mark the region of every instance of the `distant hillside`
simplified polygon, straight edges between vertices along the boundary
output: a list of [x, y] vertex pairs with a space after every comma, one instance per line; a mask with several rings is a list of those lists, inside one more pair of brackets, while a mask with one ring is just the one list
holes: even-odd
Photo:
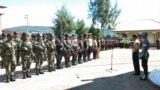
[[7, 28], [3, 30], [7, 30], [12, 31], [23, 32], [27, 32], [27, 30], [30, 32], [45, 33], [53, 33], [53, 31], [51, 27], [47, 26], [16, 26], [18, 27]]

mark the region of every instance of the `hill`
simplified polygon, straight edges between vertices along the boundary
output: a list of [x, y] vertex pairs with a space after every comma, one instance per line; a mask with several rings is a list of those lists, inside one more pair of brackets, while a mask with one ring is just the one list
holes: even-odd
[[26, 31], [31, 32], [44, 33], [53, 33], [53, 30], [51, 26], [18, 26], [16, 27], [8, 28], [4, 29], [4, 31], [7, 30], [7, 31], [11, 31], [24, 32], [28, 32]]

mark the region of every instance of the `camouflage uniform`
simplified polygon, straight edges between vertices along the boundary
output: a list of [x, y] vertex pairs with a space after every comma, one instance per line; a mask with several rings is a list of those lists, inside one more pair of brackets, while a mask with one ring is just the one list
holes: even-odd
[[[1, 47], [1, 49], [3, 45], [2, 44], [7, 40], [6, 35], [7, 34], [3, 33], [2, 34]], [[5, 56], [4, 58], [2, 54], [1, 56], [1, 60], [2, 58], [1, 63], [1, 67], [4, 68], [5, 66]]]
[[12, 35], [11, 34], [7, 34], [7, 36], [8, 40], [3, 43], [2, 52], [3, 55], [2, 56], [4, 57], [5, 61], [5, 66], [6, 74], [7, 82], [10, 82], [10, 80], [12, 81], [16, 81], [15, 80], [13, 77], [13, 76], [15, 72], [16, 64], [16, 60], [15, 55], [16, 45], [14, 41], [12, 39]]
[[32, 77], [29, 75], [29, 70], [32, 62], [32, 58], [34, 55], [33, 51], [32, 50], [32, 45], [31, 41], [28, 40], [28, 36], [30, 36], [26, 33], [22, 33], [22, 41], [20, 49], [21, 49], [22, 64], [23, 76], [24, 80], [25, 79], [27, 75], [28, 78]]
[[37, 34], [37, 42], [36, 40], [34, 45], [33, 45], [35, 49], [35, 55], [36, 59], [35, 57], [36, 61], [35, 59], [36, 65], [35, 69], [36, 67], [36, 74], [39, 75], [39, 74], [43, 74], [42, 70], [41, 72], [41, 67], [43, 63], [44, 57], [44, 50], [45, 46], [43, 41], [42, 40], [42, 34]]
[[17, 36], [17, 34], [18, 33], [14, 32], [14, 41], [16, 44], [17, 49], [16, 49], [15, 53], [16, 59], [16, 64], [19, 65], [20, 65], [20, 60], [19, 62], [20, 58], [20, 51], [19, 50], [21, 41], [20, 40]]
[[48, 41], [47, 39], [46, 45], [47, 49], [48, 61], [48, 71], [50, 72], [55, 71], [54, 63], [55, 61], [55, 42], [53, 38], [54, 38], [54, 35], [53, 34], [49, 34]]

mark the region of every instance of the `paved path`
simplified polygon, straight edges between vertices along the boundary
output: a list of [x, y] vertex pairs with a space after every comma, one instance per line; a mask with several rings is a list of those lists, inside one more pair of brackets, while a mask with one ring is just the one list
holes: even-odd
[[[131, 50], [129, 49], [114, 49], [113, 52], [113, 68], [112, 72], [110, 69], [111, 65], [110, 66], [111, 60], [111, 50], [109, 50], [101, 52], [100, 57], [99, 59], [90, 61], [76, 66], [72, 66], [71, 68], [65, 68], [61, 70], [57, 70], [54, 72], [47, 72], [46, 70], [44, 75], [42, 75], [36, 76], [34, 70], [33, 68], [32, 72], [32, 78], [26, 79], [22, 79], [21, 67], [17, 67], [16, 70], [16, 78], [17, 78], [16, 82], [12, 82], [7, 84], [5, 83], [3, 78], [4, 70], [0, 69], [0, 90], [67, 90], [65, 89], [72, 90], [159, 90], [159, 88], [155, 86], [149, 81], [141, 81], [139, 80], [139, 76], [132, 76], [133, 71], [133, 67], [131, 57]], [[160, 50], [150, 50], [149, 67], [149, 71], [151, 71], [154, 69], [160, 69], [160, 58], [159, 54]], [[32, 64], [32, 69], [33, 67], [34, 68], [35, 64]], [[44, 65], [48, 64], [45, 61]], [[142, 67], [141, 70], [143, 71]], [[143, 74], [143, 73], [144, 72], [140, 73]]]

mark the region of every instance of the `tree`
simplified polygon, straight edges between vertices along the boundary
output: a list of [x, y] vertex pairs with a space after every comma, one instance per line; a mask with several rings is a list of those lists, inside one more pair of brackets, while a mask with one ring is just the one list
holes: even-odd
[[120, 11], [117, 7], [117, 1], [116, 4], [113, 6], [112, 7], [110, 0], [90, 0], [89, 5], [89, 18], [93, 19], [92, 20], [92, 26], [93, 26], [99, 23], [101, 24], [101, 31], [102, 29], [102, 28], [106, 28], [106, 27], [111, 30], [116, 26], [116, 20], [119, 15], [121, 11], [121, 9]]
[[56, 17], [54, 20], [53, 18], [54, 30], [55, 35], [64, 35], [65, 33], [69, 33], [75, 30], [76, 28], [75, 22], [74, 21], [74, 17], [70, 15], [70, 14], [64, 6], [59, 10], [57, 11], [55, 15], [56, 15]]
[[82, 20], [77, 20], [77, 25], [76, 34], [78, 35], [82, 35], [87, 33], [88, 32], [88, 28], [86, 27], [85, 26], [85, 22]]

